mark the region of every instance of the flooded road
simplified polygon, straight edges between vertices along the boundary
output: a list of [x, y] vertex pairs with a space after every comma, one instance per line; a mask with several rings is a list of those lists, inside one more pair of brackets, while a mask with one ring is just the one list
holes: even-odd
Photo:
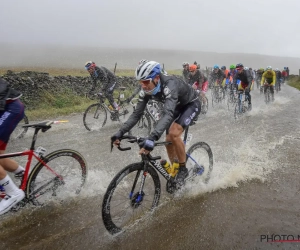
[[[300, 143], [300, 92], [285, 85], [280, 93], [275, 96], [275, 102], [269, 105], [264, 104], [263, 99], [256, 88], [252, 93], [253, 110], [237, 122], [234, 121], [233, 112], [229, 113], [225, 105], [214, 108], [210, 107], [207, 115], [202, 117], [190, 130], [193, 135], [192, 143], [202, 140], [211, 146], [214, 156], [214, 167], [209, 184], [204, 188], [193, 186], [186, 190], [184, 194], [173, 197], [163, 191], [159, 207], [155, 210], [154, 214], [116, 237], [108, 234], [103, 225], [101, 215], [102, 198], [110, 181], [119, 170], [128, 164], [139, 160], [137, 150], [122, 152], [115, 150], [110, 154], [109, 138], [117, 130], [117, 126], [107, 126], [101, 131], [88, 131], [84, 128], [81, 115], [68, 116], [70, 123], [54, 125], [51, 130], [40, 134], [37, 145], [45, 147], [48, 152], [63, 148], [71, 148], [79, 151], [87, 160], [89, 172], [85, 188], [76, 199], [70, 199], [64, 204], [53, 204], [40, 208], [36, 208], [28, 206], [16, 213], [10, 213], [0, 218], [0, 249], [202, 249], [300, 249], [300, 242], [270, 242], [271, 235], [300, 235], [299, 221], [300, 221], [299, 203], [300, 187], [299, 155]], [[28, 132], [24, 139], [10, 142], [8, 152], [23, 150], [29, 147], [32, 133]], [[17, 160], [25, 166], [24, 159]]]

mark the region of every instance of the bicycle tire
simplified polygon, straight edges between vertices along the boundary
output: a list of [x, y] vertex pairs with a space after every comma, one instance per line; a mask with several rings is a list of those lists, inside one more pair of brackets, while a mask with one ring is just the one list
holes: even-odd
[[[144, 166], [142, 162], [134, 163], [129, 165], [120, 171], [113, 179], [109, 185], [104, 196], [102, 206], [102, 219], [105, 227], [109, 233], [114, 234], [121, 232], [126, 227], [130, 226], [148, 212], [153, 210], [157, 206], [159, 202], [161, 189], [159, 177], [156, 171], [151, 167], [148, 168], [148, 172], [153, 181], [154, 187], [148, 190], [149, 179], [149, 175], [147, 175], [144, 185], [143, 190], [144, 194], [140, 204], [136, 201], [138, 192], [137, 192], [140, 187], [140, 183], [136, 183], [135, 190], [132, 191], [132, 186], [127, 184], [134, 183], [135, 180], [140, 181], [140, 177], [143, 173]], [[117, 206], [123, 206], [128, 212], [121, 214], [118, 210], [116, 214], [115, 212], [116, 208], [113, 206], [116, 198]], [[148, 195], [148, 193], [153, 192], [153, 202], [143, 198]], [[141, 213], [127, 217], [130, 211], [134, 214], [134, 210]], [[144, 212], [143, 206], [146, 201], [147, 207]], [[121, 196], [121, 201], [116, 197], [117, 196]], [[120, 223], [117, 222], [121, 219], [122, 219]], [[150, 203], [147, 205], [148, 201]]]
[[[203, 142], [198, 142], [194, 144], [187, 150], [186, 155], [187, 153], [187, 158], [186, 165], [189, 171], [189, 178], [193, 179], [197, 176], [202, 177], [198, 179], [201, 179], [205, 185], [209, 182], [213, 168], [213, 155], [212, 151], [210, 147], [207, 143]], [[197, 170], [201, 165], [204, 169], [203, 173], [201, 174], [198, 173]], [[195, 161], [191, 160], [193, 158]]]
[[[87, 165], [85, 160], [83, 156], [78, 152], [73, 150], [67, 149], [62, 149], [53, 152], [41, 158], [45, 164], [46, 164], [56, 173], [63, 178], [63, 182], [46, 167], [45, 167], [43, 163], [39, 162], [35, 165], [29, 176], [25, 192], [26, 198], [34, 204], [40, 204], [53, 199], [54, 195], [56, 198], [60, 192], [60, 198], [57, 198], [61, 201], [61, 197], [65, 198], [71, 195], [75, 194], [79, 194], [82, 188], [85, 183], [87, 174]], [[66, 164], [70, 164], [71, 163], [70, 167], [66, 167]], [[59, 159], [58, 163], [55, 159]], [[44, 195], [48, 193], [48, 196]], [[61, 195], [62, 192], [64, 196]], [[57, 165], [55, 164], [60, 163]]]
[[11, 136], [12, 139], [19, 139], [23, 138], [27, 131], [28, 131], [28, 127], [23, 127], [21, 126], [29, 124], [28, 116], [24, 115], [23, 119], [19, 122], [17, 126], [12, 133]]
[[[107, 111], [103, 105], [99, 103], [97, 103], [89, 106], [85, 111], [83, 117], [83, 123], [86, 129], [90, 131], [92, 130], [96, 130], [101, 128], [106, 124], [107, 118]], [[99, 116], [101, 112], [103, 114], [101, 119], [99, 119]], [[101, 121], [101, 120], [103, 120], [102, 124]]]
[[151, 131], [151, 120], [148, 114], [146, 113], [144, 113], [138, 122], [131, 130], [131, 134], [138, 137], [142, 137], [144, 138], [150, 135]]

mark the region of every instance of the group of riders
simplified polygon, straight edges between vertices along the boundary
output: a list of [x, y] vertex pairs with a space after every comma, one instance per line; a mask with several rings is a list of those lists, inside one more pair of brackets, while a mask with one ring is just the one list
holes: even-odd
[[[278, 75], [276, 74], [269, 65], [264, 72], [260, 69], [256, 71], [245, 67], [240, 63], [235, 65], [231, 65], [228, 71], [225, 66], [220, 68], [216, 64], [208, 77], [205, 76], [196, 62], [190, 65], [186, 63], [183, 64], [183, 79], [175, 76], [171, 76], [166, 73], [157, 61], [141, 60], [138, 65], [135, 71], [135, 78], [139, 82], [139, 86], [132, 96], [139, 92], [138, 104], [128, 119], [115, 134], [111, 136], [112, 143], [116, 146], [120, 146], [120, 140], [124, 134], [130, 131], [139, 121], [149, 101], [155, 100], [164, 104], [161, 116], [151, 134], [140, 143], [140, 147], [139, 154], [149, 154], [153, 149], [156, 141], [166, 132], [166, 141], [172, 142], [166, 146], [167, 153], [171, 164], [179, 162], [179, 171], [175, 178], [179, 185], [183, 185], [185, 179], [188, 175], [188, 171], [186, 167], [186, 159], [185, 146], [181, 136], [185, 128], [193, 124], [197, 119], [203, 107], [200, 101], [201, 97], [204, 97], [210, 85], [217, 84], [224, 87], [243, 89], [248, 96], [249, 103], [251, 107], [251, 98], [250, 94], [251, 86], [254, 80], [260, 81], [262, 86], [272, 88], [271, 93], [274, 93], [274, 87]], [[8, 82], [0, 77], [0, 154], [4, 154], [11, 134], [18, 124], [24, 117], [24, 106], [19, 99], [22, 94], [15, 90], [11, 89]], [[16, 186], [6, 171], [14, 173], [16, 178], [22, 178], [24, 172], [24, 168], [10, 158], [0, 159], [0, 186], [5, 188], [5, 196], [0, 203], [0, 215], [6, 213], [15, 205], [23, 199], [25, 195], [23, 191]], [[102, 90], [113, 108], [117, 115], [120, 108], [113, 98], [113, 92], [117, 84], [117, 80], [115, 74], [103, 66], [97, 66], [94, 62], [90, 61], [85, 64], [85, 68], [89, 73], [93, 81], [93, 85], [91, 91], [95, 89], [97, 81], [100, 81]], [[280, 77], [287, 77], [288, 75], [282, 73]]]
[[182, 65], [183, 67], [182, 75], [185, 82], [190, 85], [199, 92], [203, 98], [209, 88], [220, 87], [224, 93], [228, 89], [232, 92], [235, 90], [244, 90], [248, 100], [248, 110], [252, 110], [251, 97], [250, 92], [255, 82], [261, 93], [267, 93], [267, 89], [269, 88], [272, 96], [272, 101], [274, 101], [274, 87], [277, 87], [279, 92], [281, 89], [281, 84], [285, 82], [289, 75], [289, 68], [285, 67], [281, 72], [277, 67], [274, 71], [271, 66], [267, 66], [266, 69], [262, 68], [258, 69], [258, 70], [246, 67], [243, 64], [239, 63], [235, 65], [233, 63], [227, 70], [226, 66], [219, 67], [218, 65], [214, 65], [207, 78], [200, 69], [199, 65], [195, 61], [192, 65], [185, 61]]

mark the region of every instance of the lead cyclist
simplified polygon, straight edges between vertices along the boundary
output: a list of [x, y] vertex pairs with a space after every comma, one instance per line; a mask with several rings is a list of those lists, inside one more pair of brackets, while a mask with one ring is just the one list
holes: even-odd
[[198, 116], [201, 110], [201, 106], [198, 94], [193, 88], [182, 80], [173, 76], [169, 76], [162, 72], [160, 63], [153, 61], [146, 61], [136, 67], [135, 76], [140, 84], [142, 89], [139, 95], [139, 99], [136, 108], [127, 121], [123, 125], [118, 132], [111, 137], [112, 141], [117, 147], [120, 143], [119, 139], [132, 128], [133, 128], [142, 116], [148, 102], [152, 99], [164, 103], [164, 105], [161, 119], [158, 122], [151, 134], [144, 141], [140, 143], [140, 149], [139, 154], [148, 154], [153, 150], [155, 141], [159, 140], [162, 134], [166, 131], [166, 141], [170, 141], [173, 143], [166, 146], [167, 152], [171, 163], [178, 159], [179, 163], [179, 170], [177, 176], [175, 177], [179, 185], [184, 185], [184, 180], [188, 175], [188, 170], [186, 167], [186, 157], [185, 146], [181, 136], [185, 128], [190, 125], [194, 118]]

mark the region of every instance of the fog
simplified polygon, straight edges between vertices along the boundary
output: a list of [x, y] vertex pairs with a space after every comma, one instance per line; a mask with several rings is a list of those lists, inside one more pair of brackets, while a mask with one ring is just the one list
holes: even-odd
[[113, 0], [107, 1], [85, 0], [43, 1], [31, 0], [25, 1], [19, 0], [1, 1], [0, 18], [0, 51], [0, 67], [17, 66], [34, 66], [39, 65], [53, 67], [82, 67], [85, 61], [90, 60], [96, 61], [100, 64], [113, 64], [116, 60], [120, 66], [127, 68], [134, 67], [141, 58], [146, 58], [166, 63], [171, 68], [180, 68], [182, 61], [198, 60], [202, 65], [221, 64], [228, 64], [240, 62], [255, 67], [265, 67], [269, 65], [276, 67], [289, 66], [296, 74], [300, 65], [300, 35], [299, 31], [300, 17], [298, 12], [300, 8], [300, 1], [292, 0], [250, 0], [246, 1], [220, 0], [211, 1], [191, 0], [179, 1], [163, 0], [141, 1], [129, 0]]

